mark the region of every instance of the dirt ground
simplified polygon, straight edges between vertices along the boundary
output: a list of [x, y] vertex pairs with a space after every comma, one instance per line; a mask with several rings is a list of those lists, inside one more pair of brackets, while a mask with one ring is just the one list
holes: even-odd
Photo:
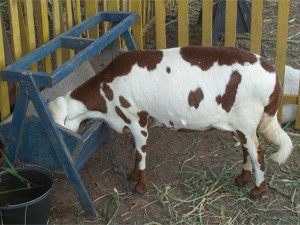
[[[268, 159], [271, 153], [278, 149], [260, 138], [262, 146], [266, 153], [267, 172], [266, 177], [270, 187], [268, 193], [261, 199], [256, 201], [249, 198], [249, 192], [254, 183], [244, 188], [235, 187], [233, 178], [241, 172], [242, 152], [238, 142], [231, 133], [214, 130], [204, 132], [184, 133], [176, 132], [163, 128], [152, 128], [148, 141], [147, 160], [148, 183], [147, 192], [143, 195], [133, 193], [126, 201], [119, 198], [117, 192], [121, 194], [126, 192], [125, 180], [109, 151], [109, 142], [105, 143], [80, 172], [99, 213], [97, 218], [89, 217], [85, 215], [65, 176], [60, 174], [56, 174], [54, 191], [51, 199], [51, 213], [50, 224], [177, 224], [299, 224], [300, 218], [300, 166], [300, 132], [293, 129], [293, 123], [285, 129], [292, 135], [295, 149], [286, 166], [280, 167]], [[299, 63], [299, 42], [297, 47], [294, 43], [299, 40], [300, 25], [300, 3], [292, 0], [289, 34], [292, 38], [288, 48], [288, 61], [290, 65], [300, 68]], [[112, 146], [126, 173], [130, 172], [134, 164], [135, 152], [132, 146], [132, 140], [131, 136], [113, 133]], [[266, 1], [264, 15], [264, 38], [273, 39], [276, 34], [276, 2]], [[200, 36], [199, 29], [196, 25], [199, 8], [198, 1], [191, 1], [190, 15], [190, 43], [194, 45], [200, 43]], [[177, 25], [175, 12], [168, 17], [168, 47], [176, 46]], [[275, 42], [265, 39], [263, 43], [268, 58], [274, 61]], [[244, 37], [238, 39], [239, 47], [248, 45]], [[154, 47], [155, 43], [149, 43], [148, 48]], [[134, 184], [130, 184], [131, 191]]]

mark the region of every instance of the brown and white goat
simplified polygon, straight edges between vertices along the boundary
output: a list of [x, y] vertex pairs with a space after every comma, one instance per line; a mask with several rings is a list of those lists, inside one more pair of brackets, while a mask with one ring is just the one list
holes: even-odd
[[253, 163], [256, 176], [256, 186], [251, 192], [251, 197], [258, 197], [267, 191], [267, 187], [264, 176], [265, 170], [264, 155], [257, 138], [256, 131], [260, 132], [270, 141], [279, 146], [279, 151], [271, 156], [273, 160], [280, 164], [286, 161], [292, 150], [292, 141], [281, 128], [276, 117], [281, 95], [281, 85], [274, 67], [260, 56], [240, 49], [223, 47], [183, 47], [156, 51], [130, 51], [119, 56], [114, 60], [101, 72], [65, 96], [59, 97], [48, 104], [55, 122], [76, 132], [81, 121], [87, 118], [103, 118], [116, 131], [122, 133], [130, 131], [135, 139], [136, 153], [135, 166], [129, 177], [137, 181], [135, 188], [137, 192], [144, 192], [147, 181], [146, 174], [146, 147], [150, 127], [161, 125], [174, 129], [206, 130], [211, 128], [215, 128], [235, 132], [238, 136], [243, 147], [243, 167], [242, 174], [235, 179], [236, 184], [243, 186], [251, 181]]

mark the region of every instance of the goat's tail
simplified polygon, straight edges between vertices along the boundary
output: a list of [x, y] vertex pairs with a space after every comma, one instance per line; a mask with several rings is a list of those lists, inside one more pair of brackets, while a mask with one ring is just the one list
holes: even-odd
[[277, 116], [269, 116], [268, 114], [264, 113], [259, 125], [258, 130], [261, 134], [263, 134], [266, 139], [280, 147], [279, 148], [279, 151], [271, 155], [271, 159], [279, 164], [281, 164], [285, 162], [291, 153], [293, 148], [292, 142], [290, 138], [287, 134], [281, 127], [277, 119]]

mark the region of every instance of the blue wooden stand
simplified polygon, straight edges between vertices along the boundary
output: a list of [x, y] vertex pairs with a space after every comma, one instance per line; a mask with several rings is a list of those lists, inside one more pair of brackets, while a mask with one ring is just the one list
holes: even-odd
[[[81, 23], [10, 65], [2, 70], [2, 79], [8, 81], [20, 84], [16, 102], [12, 122], [0, 125], [0, 137], [4, 142], [7, 147], [7, 156], [12, 161], [18, 161], [22, 163], [28, 163], [41, 165], [54, 170], [62, 169], [65, 173], [79, 200], [86, 213], [96, 216], [97, 212], [86, 188], [79, 174], [79, 172], [82, 167], [99, 147], [110, 132], [110, 128], [103, 121], [99, 120], [95, 121], [82, 135], [77, 134], [55, 124], [47, 106], [46, 101], [39, 89], [46, 87], [52, 87], [60, 82], [84, 62], [105, 48], [110, 47], [115, 40], [121, 35], [125, 40], [128, 50], [134, 50], [136, 47], [129, 29], [136, 21], [137, 17], [136, 13], [106, 12], [101, 12], [96, 15]], [[54, 52], [60, 48], [65, 48], [72, 49], [78, 52], [76, 55], [50, 74], [42, 72], [32, 71], [28, 69], [30, 66]], [[97, 39], [79, 38], [80, 34], [103, 21], [113, 22], [113, 28]], [[30, 99], [36, 111], [37, 116], [26, 116], [28, 106]]]

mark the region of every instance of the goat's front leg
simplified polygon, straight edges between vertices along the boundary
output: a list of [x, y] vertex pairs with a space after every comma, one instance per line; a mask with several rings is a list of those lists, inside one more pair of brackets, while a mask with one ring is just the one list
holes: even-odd
[[145, 191], [146, 186], [147, 182], [146, 165], [146, 145], [148, 134], [148, 133], [147, 129], [138, 129], [140, 130], [136, 132], [134, 131], [132, 132], [135, 140], [136, 152], [136, 156], [134, 168], [130, 174], [130, 178], [133, 180], [137, 181], [137, 183], [135, 186], [135, 191], [139, 193], [144, 193]]

